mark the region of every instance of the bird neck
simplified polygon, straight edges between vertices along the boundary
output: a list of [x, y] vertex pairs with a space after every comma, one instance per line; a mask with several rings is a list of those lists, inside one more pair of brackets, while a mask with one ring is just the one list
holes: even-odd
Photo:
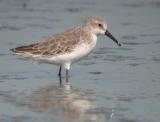
[[82, 38], [85, 37], [84, 40], [85, 40], [89, 43], [95, 42], [95, 44], [97, 40], [97, 36], [94, 32], [93, 29], [89, 26], [82, 26], [82, 28], [81, 32]]

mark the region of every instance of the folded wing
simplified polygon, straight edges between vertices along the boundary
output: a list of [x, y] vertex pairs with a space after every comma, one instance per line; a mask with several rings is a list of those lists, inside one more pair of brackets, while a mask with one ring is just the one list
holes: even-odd
[[74, 47], [79, 41], [80, 32], [80, 28], [78, 26], [77, 28], [73, 28], [65, 32], [57, 34], [57, 35], [50, 37], [45, 40], [41, 42], [32, 44], [25, 46], [21, 46], [16, 48], [10, 49], [12, 51], [16, 53], [16, 54], [23, 55], [36, 55], [51, 56], [64, 53], [71, 52]]

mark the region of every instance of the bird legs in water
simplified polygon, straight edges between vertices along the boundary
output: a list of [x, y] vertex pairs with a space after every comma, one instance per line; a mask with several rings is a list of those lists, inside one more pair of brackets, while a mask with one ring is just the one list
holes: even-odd
[[[62, 80], [62, 75], [61, 74], [62, 68], [61, 64], [60, 66], [58, 74], [60, 83], [61, 86]], [[66, 69], [66, 82], [70, 81], [68, 79], [69, 75], [69, 71], [70, 70]]]
[[68, 84], [69, 79], [68, 81], [69, 74], [69, 70], [67, 69], [66, 69], [66, 81]]
[[61, 77], [61, 72], [62, 66], [60, 65], [58, 76]]

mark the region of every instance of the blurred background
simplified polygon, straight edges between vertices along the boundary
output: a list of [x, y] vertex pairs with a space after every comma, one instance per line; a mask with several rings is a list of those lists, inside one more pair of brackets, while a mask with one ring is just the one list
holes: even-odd
[[[147, 122], [159, 122], [160, 118], [160, 47], [160, 0], [83, 0], [0, 0], [0, 122], [60, 122]], [[106, 37], [99, 37], [96, 49], [87, 57], [78, 63], [72, 65], [70, 73], [70, 83], [63, 82], [61, 87], [58, 80], [57, 73], [59, 67], [52, 65], [40, 64], [28, 58], [17, 56], [8, 50], [15, 47], [32, 43], [39, 41], [48, 36], [63, 31], [68, 28], [76, 26], [81, 24], [86, 16], [95, 15], [104, 17], [107, 21], [109, 30], [119, 41], [123, 43], [123, 47], [118, 47], [113, 41]], [[65, 76], [63, 71], [63, 81]]]

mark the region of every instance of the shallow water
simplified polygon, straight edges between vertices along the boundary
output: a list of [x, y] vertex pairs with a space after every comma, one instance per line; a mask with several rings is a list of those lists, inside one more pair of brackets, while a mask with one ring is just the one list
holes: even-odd
[[[1, 0], [0, 3], [0, 86], [0, 122], [51, 122], [55, 121], [64, 122], [92, 122], [159, 122], [160, 118], [160, 47], [160, 26], [159, 22], [160, 18], [160, 2], [156, 0], [114, 0], [110, 1], [104, 0], [83, 0], [79, 1], [67, 0], [64, 1], [60, 0], [55, 1], [51, 0]], [[123, 47], [119, 47], [106, 37], [99, 37], [96, 49], [88, 57], [76, 64], [73, 64], [70, 74], [69, 83], [63, 82], [61, 86], [59, 84], [59, 79], [57, 76], [58, 67], [44, 64], [39, 64], [28, 58], [24, 58], [19, 56], [14, 55], [8, 50], [11, 48], [34, 42], [54, 33], [62, 31], [67, 28], [81, 23], [84, 17], [90, 15], [97, 15], [102, 16], [107, 19], [109, 29], [117, 39], [123, 43]], [[62, 80], [65, 81], [64, 74]]]

